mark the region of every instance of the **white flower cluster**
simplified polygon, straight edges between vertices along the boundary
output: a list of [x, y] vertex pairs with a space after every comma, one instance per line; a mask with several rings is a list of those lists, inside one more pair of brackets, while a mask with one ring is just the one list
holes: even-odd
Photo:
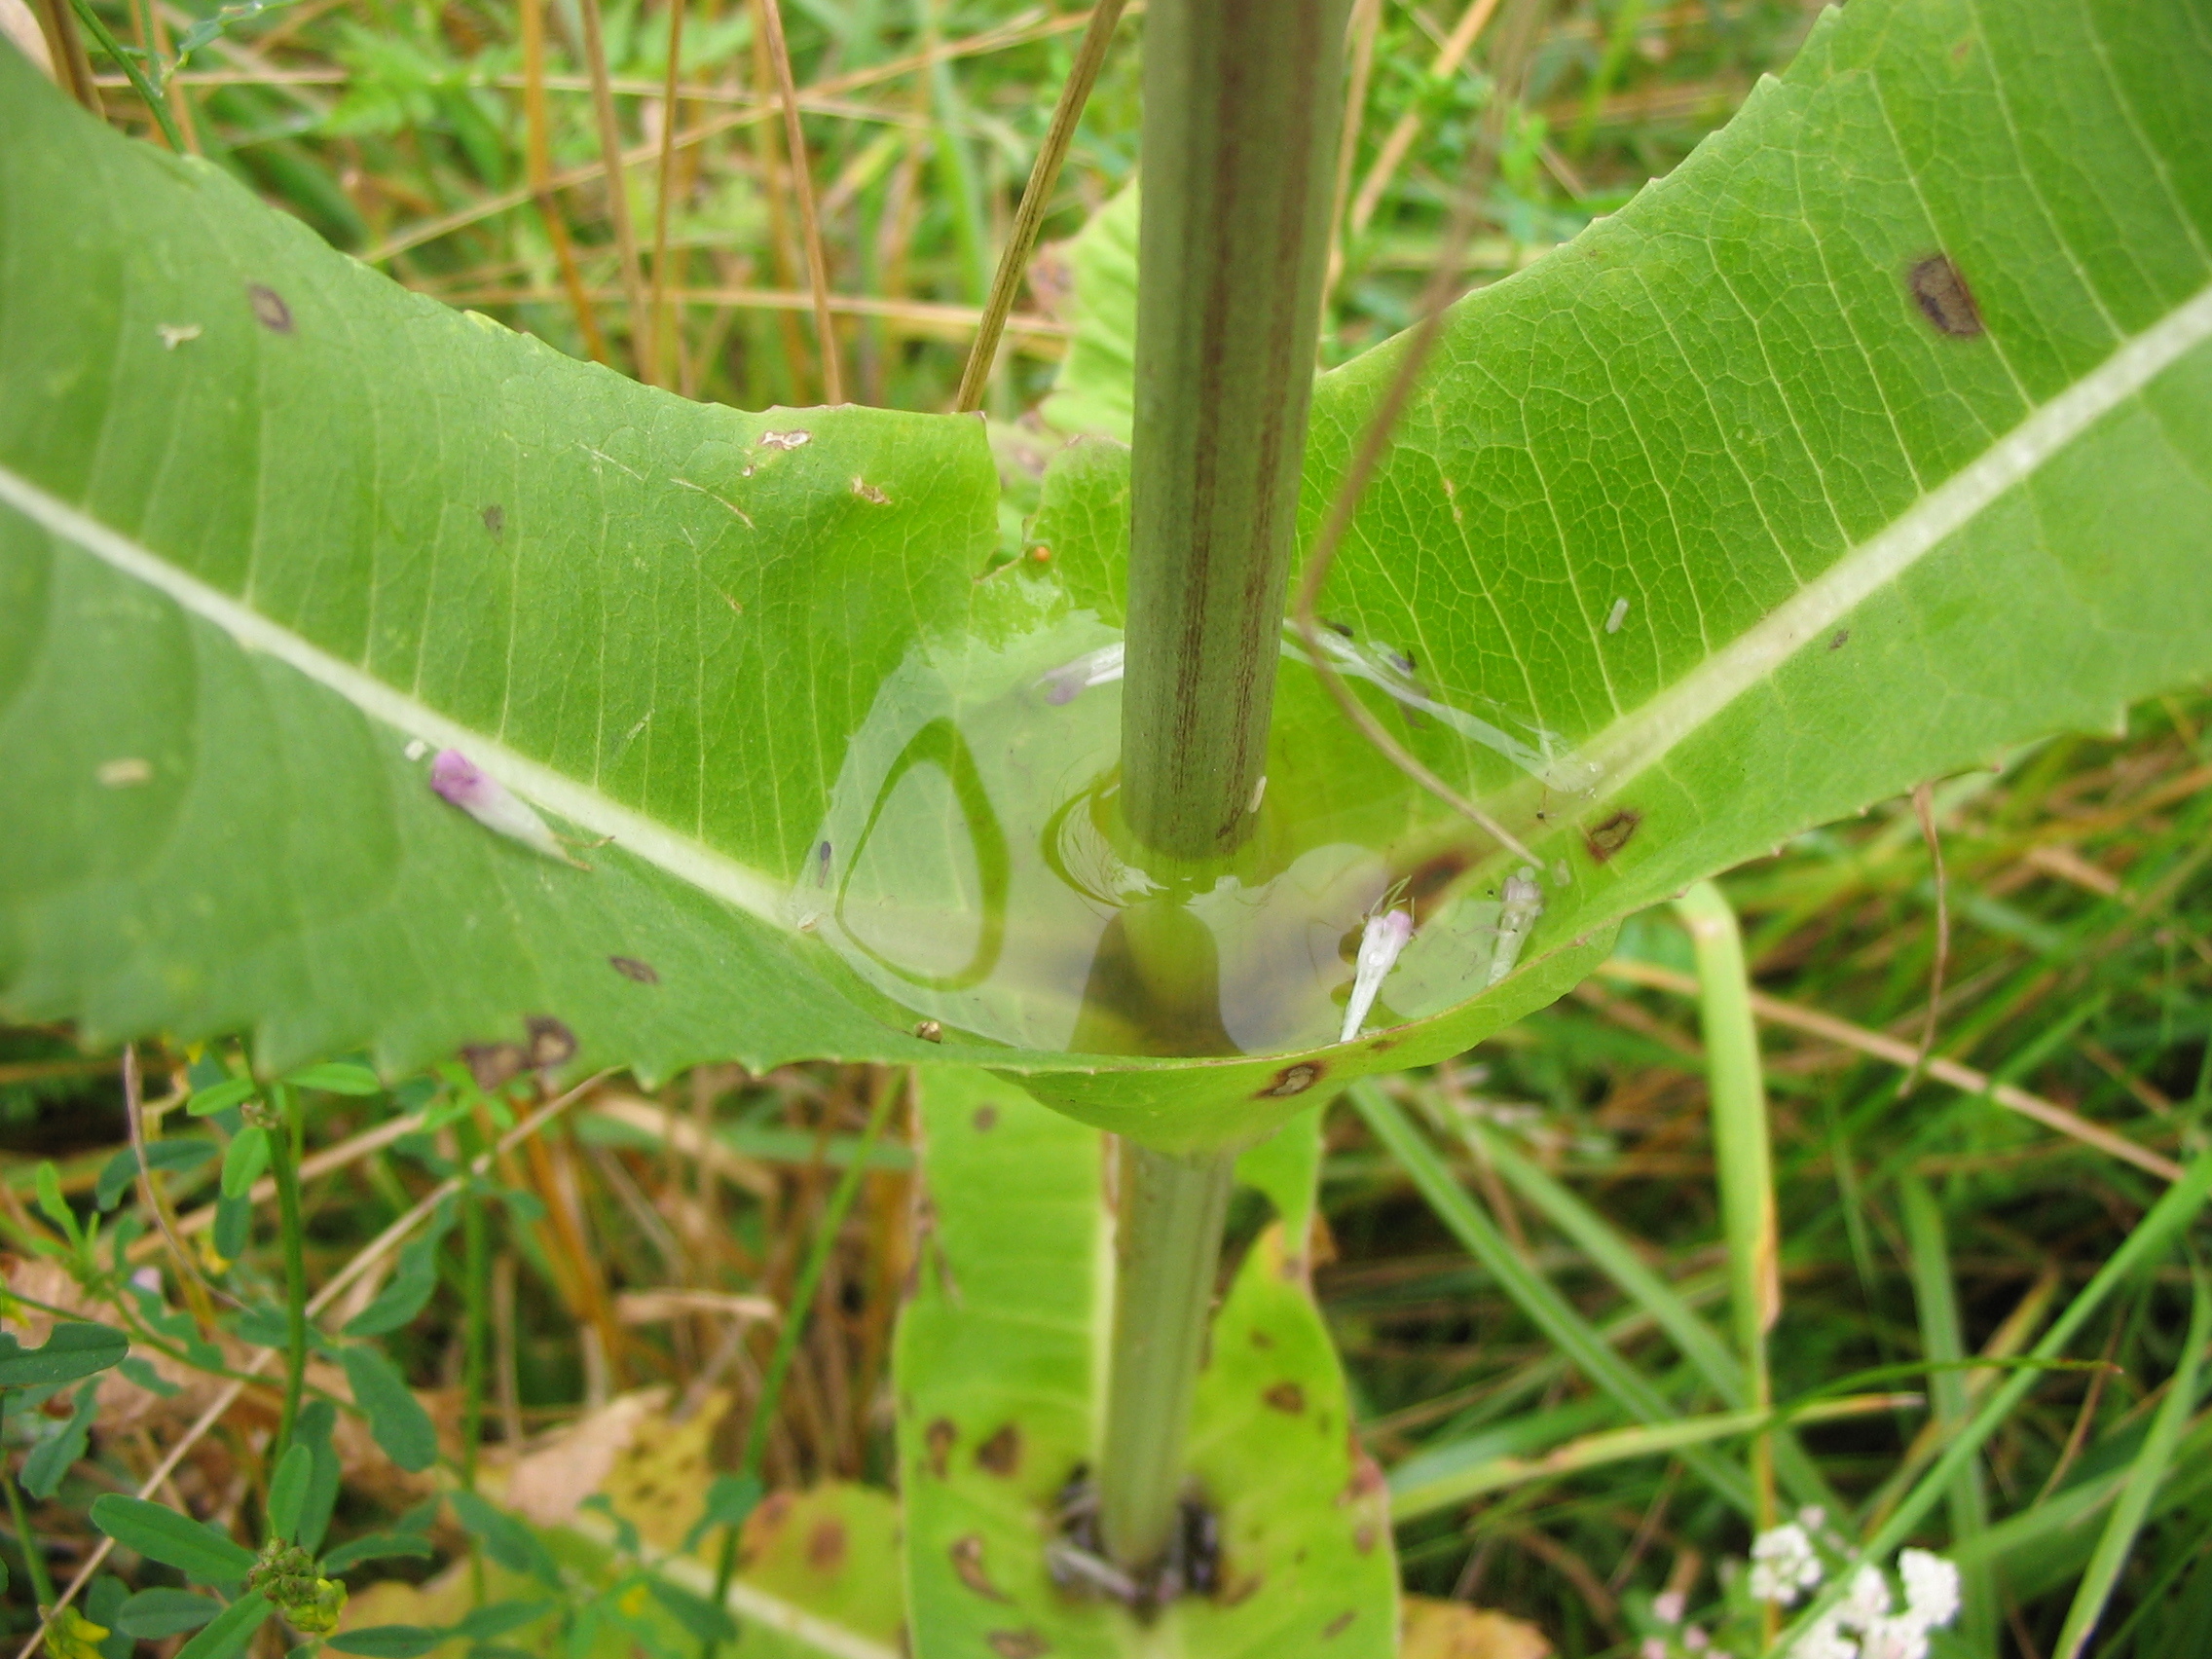
[[1860, 1566], [1843, 1602], [1819, 1619], [1791, 1648], [1790, 1659], [1929, 1659], [1929, 1631], [1951, 1624], [1960, 1610], [1960, 1577], [1955, 1565], [1927, 1551], [1909, 1548], [1900, 1553], [1898, 1565], [1904, 1591], [1904, 1607], [1896, 1610], [1888, 1578], [1875, 1565]]
[[[1897, 1606], [1891, 1577], [1873, 1563], [1858, 1565], [1842, 1602], [1815, 1621], [1787, 1651], [1786, 1659], [1929, 1659], [1931, 1631], [1953, 1623], [1961, 1606], [1960, 1576], [1954, 1564], [1922, 1549], [1905, 1549], [1896, 1563], [1904, 1604]], [[1827, 1577], [1826, 1561], [1847, 1553], [1846, 1541], [1828, 1527], [1821, 1509], [1808, 1507], [1793, 1521], [1759, 1534], [1753, 1541], [1749, 1573], [1734, 1582], [1754, 1603], [1785, 1608], [1800, 1602]], [[1725, 1659], [1742, 1641], [1756, 1650], [1761, 1644], [1741, 1622], [1749, 1614], [1742, 1602], [1729, 1621], [1733, 1635], [1685, 1624], [1686, 1597], [1677, 1589], [1655, 1598], [1651, 1612], [1667, 1633], [1644, 1639], [1638, 1659]]]

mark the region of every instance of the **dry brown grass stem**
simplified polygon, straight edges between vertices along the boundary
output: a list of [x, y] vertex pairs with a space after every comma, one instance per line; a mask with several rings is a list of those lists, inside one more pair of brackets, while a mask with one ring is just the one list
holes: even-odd
[[[1439, 337], [1463, 251], [1475, 229], [1505, 98], [1500, 92], [1447, 225], [1440, 255], [1421, 295], [1416, 323], [1401, 339], [1397, 369], [1354, 451], [1308, 559], [1292, 613], [1315, 671], [1333, 701], [1350, 723], [1410, 779], [1525, 861], [1536, 864], [1535, 856], [1497, 820], [1449, 785], [1386, 730], [1365, 707], [1330, 662], [1321, 642], [1315, 606], [1358, 506]], [[1513, 34], [1515, 65], [1500, 74], [1500, 86], [1517, 77], [1530, 32], [1525, 28]]]
[[1947, 880], [1940, 835], [1934, 816], [1933, 784], [1925, 781], [1912, 791], [1912, 807], [1931, 857], [1934, 872], [1936, 910], [1936, 938], [1928, 1003], [1913, 1061], [1899, 1082], [1895, 1097], [1900, 1101], [1909, 1096], [1919, 1083], [1935, 1044], [1950, 953], [1951, 938]]
[[[523, 1118], [490, 1150], [473, 1159], [467, 1171], [442, 1182], [380, 1233], [308, 1300], [309, 1314], [319, 1314], [363, 1274], [373, 1270], [447, 1199], [460, 1193], [466, 1181], [488, 1173], [497, 1158], [527, 1140], [595, 1088], [608, 1073], [600, 1071]], [[261, 1371], [276, 1359], [281, 1349], [260, 1348], [160, 1460], [133, 1494], [143, 1501], [160, 1490], [197, 1443], [218, 1423]], [[34, 1659], [54, 1619], [73, 1601], [113, 1550], [114, 1540], [103, 1535], [15, 1655], [15, 1659]]]
[[[1363, 231], [1419, 133], [1422, 122], [1418, 111], [1403, 115], [1386, 137], [1353, 200], [1348, 232], [1353, 238]], [[1442, 80], [1456, 72], [1498, 6], [1498, 0], [1470, 0], [1453, 30], [1441, 47], [1428, 71], [1432, 80]]]
[[635, 231], [629, 208], [625, 158], [608, 80], [599, 0], [578, 0], [585, 56], [592, 83], [592, 98], [601, 146], [603, 171], [631, 329], [631, 356], [637, 376], [648, 384], [657, 384], [657, 370], [649, 351], [650, 325]]
[[999, 261], [992, 288], [952, 406], [955, 412], [980, 410], [1007, 322], [1025, 275], [1029, 255], [1049, 207], [1077, 126], [1104, 62], [1124, 7], [1124, 0], [1097, 0], [1033, 166]]
[[780, 0], [756, 0], [784, 115], [788, 167], [796, 205], [815, 319], [824, 402], [832, 405], [844, 402], [840, 357], [830, 302], [828, 265], [814, 195], [798, 96], [782, 21]]
[[[1086, 26], [1088, 13], [1042, 20], [1032, 12], [966, 39], [941, 44], [900, 59], [856, 70], [816, 84], [808, 94], [824, 98], [903, 78], [939, 62], [1002, 51]], [[362, 254], [363, 263], [377, 265], [412, 248], [529, 202], [534, 190], [528, 185], [495, 194], [469, 205], [416, 225]], [[711, 117], [674, 138], [675, 148], [687, 149], [732, 130], [773, 118], [777, 110], [771, 101]], [[608, 171], [608, 157], [549, 176], [546, 188], [564, 189], [591, 182]], [[622, 166], [641, 165], [658, 157], [659, 144], [644, 144], [618, 157]], [[1140, 0], [1128, 0], [1127, 15], [1140, 11]], [[808, 107], [811, 96], [802, 93], [801, 109]]]
[[[964, 339], [976, 330], [983, 314], [979, 308], [955, 304], [832, 294], [829, 303], [832, 313], [878, 318], [909, 325], [912, 331], [934, 338]], [[811, 311], [814, 297], [800, 291], [730, 286], [671, 288], [666, 296], [672, 304], [795, 312]], [[472, 306], [542, 303], [562, 298], [560, 290], [538, 287], [521, 289], [486, 286], [436, 291], [436, 298], [456, 306]], [[1065, 341], [1070, 332], [1066, 324], [1044, 315], [1017, 314], [1006, 319], [1009, 334], [1053, 346]], [[613, 290], [592, 289], [590, 294], [612, 295]]]
[[671, 331], [666, 308], [669, 216], [676, 150], [674, 143], [679, 118], [678, 86], [686, 0], [668, 0], [669, 29], [665, 78], [661, 93], [660, 151], [656, 181], [654, 240], [651, 265], [651, 290], [649, 315], [649, 349], [657, 384], [670, 385], [667, 346]]
[[1346, 261], [1346, 209], [1350, 177], [1363, 129], [1375, 43], [1382, 14], [1381, 0], [1356, 0], [1347, 25], [1350, 38], [1349, 72], [1330, 212], [1330, 259], [1323, 287], [1324, 313], [1340, 279]]
[[[2184, 1173], [2178, 1164], [2057, 1104], [1949, 1059], [1932, 1056], [1926, 1064], [1927, 1075], [1964, 1092], [1988, 1097], [2003, 1106], [2172, 1183]], [[1916, 1052], [1911, 1045], [1825, 1014], [1754, 991], [1748, 996], [1752, 1011], [1759, 1018], [1850, 1048], [1900, 1066], [1911, 1066]], [[1695, 977], [1628, 958], [1613, 957], [1597, 970], [1605, 977], [1679, 995], [1696, 997], [1699, 986]]]
[[526, 123], [526, 173], [529, 197], [535, 202], [556, 258], [564, 291], [575, 318], [588, 354], [595, 362], [609, 362], [605, 338], [575, 260], [571, 241], [554, 195], [550, 162], [549, 118], [545, 99], [543, 0], [521, 0], [520, 18], [524, 55], [523, 92]]

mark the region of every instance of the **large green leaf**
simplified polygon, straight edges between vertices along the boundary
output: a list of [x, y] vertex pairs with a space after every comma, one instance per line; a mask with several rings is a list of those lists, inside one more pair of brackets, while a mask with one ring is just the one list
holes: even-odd
[[[1804, 830], [2056, 728], [2111, 725], [2127, 700], [2212, 671], [2212, 177], [2199, 113], [2212, 98], [2212, 9], [2201, 0], [1862, 1], [1821, 20], [1786, 78], [1762, 82], [1739, 118], [1674, 173], [1549, 259], [1457, 305], [1360, 506], [1319, 606], [1331, 650], [1371, 712], [1426, 764], [1479, 797], [1534, 854], [1547, 908], [1524, 950], [1529, 963]], [[1121, 617], [1127, 513], [1126, 451], [1089, 438], [1056, 461], [1034, 532], [1078, 602]], [[1401, 340], [1320, 381], [1303, 512], [1310, 540], [1398, 368]], [[1366, 833], [1416, 878], [1456, 872], [1480, 896], [1520, 864], [1434, 805], [1365, 772], [1401, 820]], [[1442, 1057], [1495, 1027], [1479, 999], [1386, 1029], [1387, 1056], [1339, 1051], [1336, 1076]], [[1371, 768], [1341, 750], [1339, 714], [1286, 668], [1272, 753]]]
[[[1062, 699], [1044, 672], [1113, 642], [1126, 509], [1119, 449], [1089, 439], [1061, 458], [1027, 556], [995, 572], [992, 470], [977, 423], [855, 409], [753, 417], [680, 403], [398, 292], [196, 166], [98, 130], [4, 55], [0, 59], [0, 996], [13, 1013], [80, 1017], [94, 1034], [255, 1026], [266, 1066], [364, 1044], [389, 1068], [552, 1014], [575, 1031], [581, 1062], [835, 1056], [986, 1063], [1088, 1120], [1170, 1144], [1264, 1131], [1315, 1087], [1457, 1050], [1572, 982], [1621, 915], [1815, 823], [2212, 668], [2212, 594], [2197, 576], [2212, 517], [2212, 168], [2195, 117], [2212, 93], [2206, 0], [1859, 0], [1677, 172], [1547, 261], [1462, 303], [1365, 500], [1324, 602], [1333, 651], [1417, 754], [1489, 801], [1534, 850], [1547, 907], [1514, 973], [1490, 986], [1502, 879], [1511, 869], [1354, 737], [1290, 653], [1253, 876], [1298, 905], [1218, 894], [1224, 1033], [1164, 1037], [1089, 1021], [1111, 906], [1079, 891], [1114, 863], [1074, 809], [1112, 759], [1112, 686]], [[408, 736], [459, 749], [580, 836], [615, 834], [582, 872], [481, 828], [432, 796]], [[1403, 879], [1422, 921], [1362, 1044], [1334, 1042], [1359, 915]], [[1305, 513], [1316, 525], [1403, 350], [1389, 346], [1321, 383]], [[1065, 1052], [1113, 1046], [1248, 1050], [1200, 1061]], [[942, 1050], [906, 1035], [917, 1016], [944, 1027]]]
[[[1250, 1250], [1215, 1321], [1193, 1418], [1190, 1464], [1198, 1491], [1220, 1505], [1221, 1568], [1216, 1592], [1176, 1602], [1148, 1632], [1113, 1604], [1072, 1597], [1052, 1584], [1046, 1561], [1060, 1489], [1096, 1456], [1100, 1380], [1111, 1320], [1111, 1231], [1099, 1201], [1106, 1153], [1100, 1134], [1040, 1108], [1019, 1089], [980, 1073], [941, 1069], [923, 1078], [925, 1166], [933, 1228], [894, 1350], [909, 1616], [917, 1659], [984, 1654], [1088, 1656], [1186, 1652], [1225, 1659], [1309, 1653], [1385, 1656], [1396, 1652], [1396, 1576], [1382, 1478], [1352, 1441], [1345, 1382], [1299, 1259], [1273, 1227]], [[1314, 1133], [1311, 1118], [1284, 1132], [1291, 1144], [1248, 1173], [1277, 1199], [1310, 1213]]]

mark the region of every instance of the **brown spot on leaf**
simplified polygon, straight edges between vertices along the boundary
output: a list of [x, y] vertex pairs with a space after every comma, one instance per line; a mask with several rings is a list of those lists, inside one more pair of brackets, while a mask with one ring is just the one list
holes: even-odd
[[1321, 1635], [1323, 1640], [1332, 1640], [1343, 1633], [1353, 1621], [1356, 1615], [1356, 1609], [1347, 1609], [1330, 1621], [1323, 1629]]
[[535, 1069], [558, 1066], [572, 1058], [577, 1049], [577, 1042], [571, 1030], [558, 1018], [541, 1015], [532, 1017], [527, 1021], [528, 1039], [528, 1063]]
[[503, 509], [498, 503], [486, 505], [482, 510], [481, 517], [487, 532], [497, 538], [503, 535], [504, 523]]
[[814, 1570], [824, 1573], [833, 1572], [844, 1563], [847, 1550], [847, 1530], [843, 1522], [835, 1517], [826, 1517], [815, 1524], [807, 1538], [805, 1554], [808, 1565]]
[[615, 955], [608, 958], [609, 966], [625, 977], [642, 984], [654, 985], [659, 984], [659, 975], [650, 965], [641, 960], [625, 956]]
[[1850, 637], [1850, 631], [1846, 629], [1839, 629], [1830, 638], [1826, 647], [1831, 651], [1840, 649], [1847, 644]]
[[461, 1051], [477, 1088], [490, 1093], [519, 1075], [528, 1066], [528, 1057], [521, 1046], [511, 1043], [465, 1045]]
[[1953, 338], [1976, 338], [1986, 331], [1973, 296], [1962, 273], [1947, 254], [1936, 253], [1916, 262], [1909, 270], [1906, 280], [1910, 292], [1926, 318], [1938, 332]]
[[1017, 1426], [1009, 1421], [977, 1448], [976, 1461], [978, 1466], [997, 1477], [1008, 1478], [1014, 1475], [1019, 1467], [1021, 1453], [1021, 1437]]
[[1641, 814], [1624, 807], [1586, 833], [1586, 845], [1593, 860], [1601, 865], [1606, 863], [1627, 844], [1641, 824]]
[[1004, 1603], [1010, 1600], [989, 1578], [983, 1564], [984, 1545], [980, 1533], [970, 1533], [959, 1538], [950, 1546], [949, 1554], [955, 1572], [965, 1586], [977, 1594], [994, 1602]]
[[1272, 1337], [1263, 1330], [1255, 1328], [1250, 1333], [1250, 1340], [1255, 1346], [1265, 1349], [1272, 1348], [1274, 1345]]
[[972, 1117], [972, 1126], [978, 1133], [988, 1132], [995, 1127], [999, 1116], [998, 1107], [987, 1103], [977, 1107]]
[[1051, 1651], [1051, 1645], [1041, 1633], [1031, 1627], [1016, 1631], [995, 1631], [987, 1634], [986, 1642], [999, 1659], [1038, 1659]]
[[1248, 1600], [1264, 1586], [1266, 1578], [1264, 1573], [1255, 1572], [1228, 1584], [1216, 1599], [1216, 1604], [1225, 1607], [1235, 1606]]
[[1277, 1072], [1270, 1085], [1259, 1093], [1258, 1098], [1283, 1098], [1297, 1095], [1309, 1089], [1324, 1074], [1324, 1069], [1318, 1062], [1298, 1062]]
[[294, 332], [295, 324], [287, 304], [274, 289], [262, 284], [248, 284], [246, 292], [256, 322], [272, 332], [288, 335]]
[[1262, 1398], [1265, 1404], [1277, 1411], [1293, 1415], [1300, 1414], [1305, 1410], [1306, 1400], [1303, 1388], [1296, 1382], [1284, 1382], [1272, 1386], [1263, 1393]]
[[939, 1418], [930, 1423], [925, 1432], [927, 1451], [927, 1463], [931, 1473], [940, 1480], [946, 1478], [948, 1456], [957, 1440], [957, 1428], [948, 1419]]
[[1380, 1530], [1372, 1520], [1362, 1522], [1355, 1530], [1353, 1540], [1356, 1552], [1364, 1556], [1372, 1553], [1379, 1539]]
[[1419, 909], [1443, 891], [1471, 866], [1472, 856], [1463, 849], [1453, 848], [1437, 854], [1418, 866], [1406, 875], [1406, 897], [1416, 908], [1418, 918]]

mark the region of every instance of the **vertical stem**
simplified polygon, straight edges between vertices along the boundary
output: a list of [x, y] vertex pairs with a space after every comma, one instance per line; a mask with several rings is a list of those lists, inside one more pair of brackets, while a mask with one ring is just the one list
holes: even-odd
[[1123, 705], [1123, 808], [1137, 842], [1169, 860], [1201, 863], [1225, 857], [1244, 838], [1266, 754], [1313, 373], [1342, 90], [1343, 40], [1348, 0], [1163, 0], [1147, 14], [1143, 75], [1143, 167], [1126, 673]]
[[[460, 1198], [463, 1250], [464, 1341], [462, 1359], [462, 1411], [460, 1477], [462, 1490], [475, 1491], [482, 1426], [490, 1329], [489, 1286], [490, 1265], [488, 1230], [483, 1192], [473, 1179], [462, 1188]], [[464, 1149], [472, 1157], [479, 1149], [471, 1144]], [[480, 1138], [472, 1132], [469, 1141]]]
[[579, 0], [579, 11], [596, 120], [605, 163], [608, 207], [619, 259], [621, 280], [630, 323], [632, 359], [639, 378], [649, 384], [657, 384], [657, 368], [650, 358], [650, 328], [634, 225], [630, 212], [620, 132], [613, 102], [598, 0]]
[[1001, 256], [982, 318], [954, 401], [955, 413], [981, 409], [985, 388], [993, 372], [1005, 325], [1024, 276], [1031, 248], [1046, 215], [1073, 136], [1110, 47], [1125, 0], [1095, 0], [1089, 22], [1037, 155]]
[[[1780, 1311], [1778, 1237], [1766, 1100], [1740, 930], [1732, 908], [1712, 881], [1699, 881], [1673, 903], [1691, 936], [1699, 971], [1702, 1027], [1708, 1066], [1711, 1125], [1717, 1169], [1736, 1339], [1745, 1370], [1747, 1407], [1763, 1413], [1772, 1403], [1766, 1338]], [[1751, 1468], [1757, 1527], [1770, 1530], [1777, 1522], [1772, 1434], [1763, 1431], [1751, 1442]]]
[[[884, 1077], [861, 1139], [820, 1217], [792, 1294], [752, 1417], [740, 1460], [737, 1478], [758, 1477], [786, 1380], [800, 1342], [810, 1322], [817, 1292], [834, 1246], [897, 1102], [904, 1090], [900, 1077]], [[736, 1564], [738, 1529], [726, 1527], [719, 1558], [713, 1601], [717, 1607], [724, 1605]], [[719, 1643], [711, 1638], [702, 1645], [701, 1659], [715, 1659]]]
[[589, 357], [604, 364], [609, 361], [606, 342], [576, 263], [571, 240], [549, 183], [551, 174], [549, 122], [545, 95], [543, 10], [544, 0], [521, 0], [520, 22], [523, 61], [527, 177], [547, 235]]
[[[1133, 495], [1122, 759], [1124, 815], [1139, 845], [1167, 865], [1201, 867], [1233, 852], [1248, 831], [1271, 721], [1325, 273], [1347, 0], [1154, 0], [1146, 20]], [[1234, 1158], [1228, 1150], [1182, 1158], [1124, 1145], [1116, 1300], [1099, 1485], [1103, 1543], [1123, 1567], [1154, 1581], [1175, 1534], [1188, 1420], [1203, 1348]], [[1147, 918], [1126, 916], [1137, 955], [1176, 935], [1172, 917]], [[1212, 1006], [1178, 1009], [1199, 1030]]]
[[272, 1446], [272, 1464], [288, 1449], [302, 1399], [308, 1349], [303, 1219], [297, 1172], [303, 1134], [296, 1096], [291, 1089], [279, 1084], [270, 1090], [277, 1121], [268, 1133], [271, 1168], [276, 1192], [285, 1277], [286, 1330], [286, 1372], [278, 1428]]
[[[56, 1604], [53, 1583], [42, 1555], [39, 1551], [18, 1488], [4, 1450], [0, 1450], [0, 1485], [4, 1485], [8, 1508], [32, 1584], [36, 1606], [50, 1617]], [[4, 1414], [8, 1392], [0, 1389], [0, 1414]], [[0, 1424], [4, 1424], [4, 1416], [0, 1416]]]
[[1235, 1161], [1233, 1151], [1185, 1158], [1124, 1141], [1121, 1148], [1116, 1296], [1111, 1373], [1099, 1488], [1103, 1540], [1111, 1557], [1135, 1572], [1147, 1573], [1160, 1565], [1173, 1538], [1181, 1493], [1185, 1440], [1204, 1346]]
[[821, 380], [825, 403], [834, 405], [844, 402], [840, 359], [829, 301], [829, 281], [826, 255], [814, 195], [796, 91], [778, 0], [757, 0], [758, 12], [784, 112], [787, 155], [805, 253], [818, 339]]
[[662, 129], [655, 196], [655, 224], [651, 270], [650, 320], [650, 348], [660, 384], [669, 384], [666, 349], [670, 323], [666, 305], [669, 216], [680, 105], [677, 97], [686, 0], [669, 0], [669, 36], [662, 104]]

